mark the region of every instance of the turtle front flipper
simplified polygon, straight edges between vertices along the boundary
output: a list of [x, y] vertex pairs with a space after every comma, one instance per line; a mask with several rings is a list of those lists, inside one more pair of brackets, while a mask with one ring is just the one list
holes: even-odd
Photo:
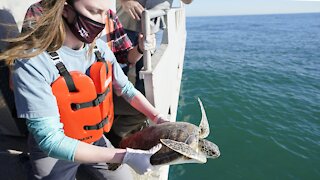
[[[175, 141], [170, 139], [160, 139], [161, 143], [162, 143], [166, 146], [174, 151], [175, 151], [195, 161], [195, 163], [206, 163], [207, 159], [205, 155], [201, 153], [199, 153], [192, 148], [187, 144], [182, 142]], [[186, 161], [185, 163], [187, 163]]]
[[205, 110], [201, 101], [199, 97], [198, 100], [201, 110], [202, 116], [199, 127], [200, 131], [199, 133], [199, 137], [203, 139], [207, 137], [208, 136], [210, 132], [209, 125]]

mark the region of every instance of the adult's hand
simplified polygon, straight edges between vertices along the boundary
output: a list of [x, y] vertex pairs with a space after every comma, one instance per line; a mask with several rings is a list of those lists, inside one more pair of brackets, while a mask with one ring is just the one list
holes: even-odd
[[143, 10], [144, 10], [144, 7], [138, 2], [134, 0], [121, 0], [121, 5], [125, 12], [127, 12], [133, 19], [140, 20], [141, 15]]
[[144, 42], [144, 38], [142, 34], [140, 34], [139, 37], [138, 42], [139, 40], [139, 46], [141, 49], [142, 50], [149, 50], [154, 51], [156, 48], [156, 38], [155, 34], [151, 34], [147, 36], [146, 40]]
[[153, 122], [157, 124], [162, 124], [163, 123], [170, 122], [170, 120], [166, 118], [163, 114], [159, 113], [161, 114], [159, 114], [154, 118]]

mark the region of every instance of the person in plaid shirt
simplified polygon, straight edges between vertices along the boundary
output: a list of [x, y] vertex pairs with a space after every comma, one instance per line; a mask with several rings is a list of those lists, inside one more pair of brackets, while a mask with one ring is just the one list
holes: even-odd
[[[116, 0], [116, 12], [118, 17], [122, 23], [124, 31], [130, 39], [134, 46], [140, 44], [141, 32], [141, 15], [144, 9], [161, 9], [163, 10], [170, 9], [174, 0]], [[118, 143], [122, 137], [126, 137], [131, 133], [133, 133], [142, 129], [148, 125], [148, 120], [146, 116], [138, 111], [134, 108], [126, 101], [122, 97], [114, 96], [115, 118], [115, 122], [112, 127], [111, 131], [106, 135], [110, 140], [115, 147], [118, 147]], [[143, 61], [141, 60], [131, 66], [123, 66], [123, 70], [125, 74], [131, 75], [130, 70], [134, 69], [133, 70], [133, 78], [135, 88], [145, 95], [145, 90], [144, 83], [143, 79], [140, 79], [139, 74], [143, 66]], [[150, 22], [151, 26], [151, 32], [156, 33], [160, 26], [153, 24], [153, 20]], [[190, 4], [193, 0], [180, 0], [186, 4]], [[161, 36], [162, 31], [157, 34]], [[155, 37], [155, 34], [151, 35]], [[154, 44], [155, 42], [149, 42]], [[155, 47], [155, 45], [151, 47]]]
[[[140, 44], [141, 33], [141, 16], [144, 9], [159, 9], [166, 10], [171, 8], [174, 0], [116, 0], [116, 12], [118, 17], [122, 23], [124, 31], [128, 36], [133, 44], [134, 45]], [[112, 127], [112, 131], [107, 136], [113, 144], [113, 145], [117, 147], [118, 143], [121, 139], [129, 134], [134, 132], [140, 130], [146, 126], [148, 126], [148, 121], [146, 116], [138, 111], [134, 108], [126, 101], [122, 97], [114, 96], [115, 117], [116, 123]], [[131, 66], [125, 66], [122, 68], [125, 74], [130, 74], [128, 70], [133, 69], [135, 72], [134, 82], [135, 88], [145, 95], [145, 90], [144, 83], [143, 79], [139, 79], [139, 72], [143, 66], [143, 61], [141, 60]], [[153, 23], [153, 19], [150, 23], [151, 27], [150, 28], [152, 33], [156, 33], [161, 27]], [[190, 4], [194, 0], [180, 0], [185, 4]], [[162, 36], [162, 32], [158, 32], [159, 37]]]

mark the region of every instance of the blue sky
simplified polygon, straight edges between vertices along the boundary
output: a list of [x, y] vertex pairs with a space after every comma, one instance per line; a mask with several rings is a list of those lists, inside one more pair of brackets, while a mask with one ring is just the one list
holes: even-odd
[[320, 0], [193, 0], [192, 4], [186, 6], [187, 16], [202, 16], [225, 15], [238, 15], [259, 14], [272, 14], [293, 13], [320, 12]]

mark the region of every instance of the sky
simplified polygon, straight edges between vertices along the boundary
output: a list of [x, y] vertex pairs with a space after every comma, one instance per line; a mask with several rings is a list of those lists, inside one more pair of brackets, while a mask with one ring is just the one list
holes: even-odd
[[186, 5], [186, 12], [187, 16], [202, 16], [239, 15], [264, 14], [302, 13], [315, 12], [320, 12], [320, 0], [193, 0], [192, 4]]

